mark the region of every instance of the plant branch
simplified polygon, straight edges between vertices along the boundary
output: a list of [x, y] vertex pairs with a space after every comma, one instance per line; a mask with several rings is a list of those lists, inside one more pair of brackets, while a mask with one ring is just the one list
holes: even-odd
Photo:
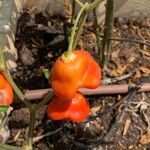
[[73, 23], [73, 19], [75, 16], [76, 4], [75, 0], [73, 0], [72, 3], [72, 14], [71, 23]]
[[32, 104], [31, 103], [30, 101], [26, 100], [26, 99], [23, 93], [22, 92], [15, 83], [12, 78], [8, 70], [5, 70], [3, 73], [5, 77], [12, 87], [17, 95], [24, 104], [29, 108], [30, 108]]
[[96, 35], [96, 41], [97, 45], [96, 52], [98, 53], [99, 57], [99, 65], [100, 63], [100, 59], [101, 61], [100, 56], [102, 47], [101, 44], [102, 44], [100, 40], [101, 34], [100, 36], [100, 31], [99, 27], [98, 22], [96, 11], [96, 9], [93, 9], [94, 23], [95, 28], [96, 30], [95, 29]]
[[106, 5], [105, 21], [104, 28], [104, 35], [102, 43], [102, 47], [101, 60], [102, 65], [103, 63], [103, 68], [105, 68], [107, 64], [108, 60], [109, 53], [111, 45], [111, 41], [108, 39], [111, 38], [113, 35], [114, 19], [113, 17], [114, 9], [114, 0], [107, 0]]
[[77, 44], [79, 40], [79, 38], [82, 33], [84, 24], [86, 20], [88, 13], [92, 10], [98, 6], [96, 5], [98, 5], [105, 0], [97, 0], [89, 4], [85, 10], [84, 10], [82, 15], [79, 21], [78, 25], [78, 29], [75, 36], [73, 45], [73, 49], [75, 49]]
[[32, 150], [33, 138], [33, 134], [35, 121], [36, 117], [35, 119], [36, 115], [36, 112], [39, 108], [43, 106], [52, 98], [53, 94], [52, 92], [49, 92], [47, 95], [40, 103], [36, 104], [32, 104], [32, 107], [30, 109], [30, 120], [29, 129], [29, 133], [28, 146], [30, 150]]
[[1, 144], [0, 142], [0, 149], [3, 150], [22, 150], [22, 148], [21, 147], [13, 146], [6, 144]]
[[80, 0], [75, 0], [76, 3], [81, 7], [85, 6], [84, 5]]
[[17, 95], [24, 104], [29, 108], [31, 107], [31, 105], [30, 101], [28, 101], [26, 100], [24, 95], [21, 91], [17, 86], [13, 80], [10, 73], [9, 72], [7, 68], [6, 63], [4, 56], [2, 46], [0, 49], [0, 70], [3, 74], [12, 87], [16, 93]]
[[49, 92], [45, 98], [38, 104], [37, 105], [36, 107], [39, 108], [43, 106], [54, 96], [53, 92], [49, 91]]
[[6, 64], [5, 63], [3, 51], [2, 47], [0, 47], [0, 71], [4, 71], [5, 69]]
[[76, 17], [75, 23], [71, 31], [70, 42], [69, 43], [68, 52], [71, 52], [73, 49], [73, 43], [75, 38], [75, 34], [78, 28], [77, 25], [78, 27], [78, 23], [80, 19], [80, 18], [82, 15], [85, 9], [87, 8], [88, 4], [89, 3], [85, 3], [84, 6], [83, 6], [78, 14], [77, 19]]
[[86, 2], [82, 7], [78, 15], [76, 21], [75, 19], [75, 23], [72, 29], [70, 40], [68, 50], [69, 53], [70, 51], [75, 49], [78, 42], [79, 38], [82, 33], [84, 24], [87, 17], [88, 13], [98, 6], [98, 5], [104, 1], [105, 0], [95, 0], [94, 2], [90, 3], [90, 4]]
[[37, 106], [36, 104], [32, 104], [32, 107], [30, 109], [30, 119], [29, 130], [29, 134], [28, 139], [29, 137], [28, 141], [28, 145], [29, 149], [30, 150], [34, 149], [32, 148], [33, 140], [33, 136], [34, 128], [36, 113], [37, 109], [36, 105]]
[[83, 31], [83, 27], [87, 17], [87, 14], [85, 13], [84, 12], [82, 16], [84, 16], [80, 18], [78, 26], [78, 29], [74, 38], [74, 42], [72, 47], [73, 51], [76, 47], [79, 40], [80, 36], [81, 35]]
[[96, 0], [90, 4], [87, 10], [88, 14], [90, 12], [100, 4], [105, 0]]

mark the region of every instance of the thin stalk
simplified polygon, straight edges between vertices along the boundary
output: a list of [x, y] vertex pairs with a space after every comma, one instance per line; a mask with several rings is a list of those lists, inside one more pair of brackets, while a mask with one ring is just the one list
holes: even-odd
[[17, 95], [20, 99], [26, 106], [30, 108], [31, 104], [32, 103], [26, 100], [24, 95], [21, 91], [17, 86], [13, 80], [10, 73], [9, 72], [6, 65], [5, 57], [4, 56], [2, 46], [0, 49], [0, 69], [2, 70], [0, 70], [3, 74], [12, 87], [16, 93]]
[[32, 104], [32, 107], [30, 109], [30, 119], [29, 130], [29, 134], [28, 145], [30, 149], [30, 150], [34, 149], [32, 148], [33, 140], [33, 134], [35, 121], [36, 117], [35, 119], [36, 115], [36, 111], [41, 107], [42, 107], [52, 98], [53, 94], [52, 92], [49, 92], [47, 96], [39, 103], [36, 105], [37, 104]]
[[73, 23], [73, 19], [75, 16], [76, 4], [75, 0], [73, 0], [72, 5], [72, 14], [71, 23]]
[[13, 109], [13, 108], [9, 106], [9, 108], [8, 108], [6, 113], [3, 119], [2, 120], [1, 124], [0, 125], [0, 132], [2, 129], [5, 125], [8, 119], [9, 114], [10, 114]]
[[26, 99], [23, 93], [22, 92], [15, 83], [12, 78], [8, 70], [4, 70], [6, 71], [3, 71], [3, 73], [5, 77], [12, 87], [17, 95], [24, 104], [29, 108], [31, 108], [32, 104], [30, 101], [26, 100]]
[[96, 31], [96, 41], [97, 45], [96, 52], [98, 53], [99, 57], [99, 65], [101, 62], [101, 58], [100, 58], [102, 46], [101, 47], [101, 43], [100, 36], [101, 38], [100, 31], [98, 21], [96, 11], [96, 9], [93, 9], [94, 23], [94, 24]]
[[1, 144], [0, 142], [0, 150], [22, 150], [22, 148], [21, 147], [13, 146], [6, 144]]
[[34, 128], [36, 113], [37, 109], [36, 105], [37, 106], [36, 104], [32, 104], [32, 108], [30, 110], [30, 119], [29, 130], [29, 134], [28, 138], [29, 136], [28, 143], [29, 149], [32, 150], [33, 148], [32, 149], [33, 140], [33, 136]]
[[81, 7], [85, 6], [84, 5], [80, 0], [75, 0], [77, 4]]
[[88, 5], [82, 12], [82, 15], [80, 15], [80, 19], [77, 21], [79, 21], [78, 26], [78, 30], [76, 31], [76, 35], [74, 36], [74, 40], [72, 48], [74, 50], [75, 49], [78, 42], [79, 38], [82, 33], [84, 24], [86, 20], [88, 13], [95, 8], [101, 3], [105, 0], [95, 0], [95, 1], [89, 4]]
[[49, 92], [45, 98], [39, 103], [38, 103], [36, 107], [37, 107], [37, 109], [43, 106], [54, 96], [53, 92]]
[[87, 17], [86, 13], [85, 15], [82, 15], [85, 17], [81, 17], [80, 22], [79, 20], [78, 30], [74, 38], [74, 42], [72, 47], [73, 51], [76, 47], [79, 40], [80, 36], [81, 35], [83, 31], [83, 27]]
[[106, 67], [108, 60], [109, 53], [111, 45], [111, 41], [108, 39], [112, 38], [113, 34], [114, 20], [114, 0], [107, 0], [106, 5], [105, 21], [104, 28], [104, 35], [102, 43], [102, 55], [101, 55], [103, 67], [104, 68]]
[[69, 53], [73, 50], [73, 45], [75, 37], [75, 34], [78, 28], [78, 26], [77, 28], [79, 20], [82, 15], [82, 14], [89, 4], [87, 3], [86, 2], [79, 12], [75, 21], [75, 23], [72, 29], [70, 39], [68, 50], [68, 54]]
[[87, 12], [89, 12], [95, 8], [101, 3], [105, 0], [96, 0], [90, 4], [87, 10]]
[[0, 48], [0, 71], [3, 71], [5, 68], [5, 63], [4, 59], [3, 50], [1, 46]]

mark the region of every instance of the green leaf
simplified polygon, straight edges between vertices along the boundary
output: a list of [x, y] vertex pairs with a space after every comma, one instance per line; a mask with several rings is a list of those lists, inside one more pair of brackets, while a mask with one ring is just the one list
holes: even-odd
[[48, 69], [46, 69], [42, 67], [43, 68], [41, 68], [43, 73], [44, 73], [45, 78], [48, 79], [50, 78], [50, 70]]
[[0, 106], [0, 112], [7, 112], [7, 111], [9, 107], [10, 106]]

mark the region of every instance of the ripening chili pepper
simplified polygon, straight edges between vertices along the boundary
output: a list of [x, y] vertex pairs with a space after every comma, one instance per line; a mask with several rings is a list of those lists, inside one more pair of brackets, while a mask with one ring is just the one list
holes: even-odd
[[67, 56], [65, 56], [65, 54], [58, 58], [52, 68], [51, 76], [50, 81], [52, 88], [54, 92], [57, 96], [62, 98], [65, 99], [72, 99], [75, 95], [79, 88], [83, 87], [86, 88], [92, 88], [90, 89], [96, 88], [100, 85], [101, 81], [101, 69], [92, 57], [87, 51], [81, 50], [76, 50], [72, 52]]
[[8, 105], [12, 104], [13, 100], [13, 91], [7, 80], [6, 80], [2, 74], [0, 74], [0, 106], [4, 105]]
[[75, 97], [71, 100], [67, 101], [65, 101], [58, 97], [57, 96], [53, 97], [52, 101], [49, 103], [48, 108], [48, 112], [47, 110], [49, 117], [50, 117], [54, 120], [64, 120], [62, 119], [69, 120], [75, 122], [81, 122], [83, 121], [89, 116], [90, 110], [89, 104], [85, 97], [81, 94], [80, 93], [76, 93]]

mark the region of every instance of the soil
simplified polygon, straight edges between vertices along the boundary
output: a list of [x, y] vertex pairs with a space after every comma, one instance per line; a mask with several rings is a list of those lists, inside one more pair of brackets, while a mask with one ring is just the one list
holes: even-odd
[[[37, 111], [34, 138], [45, 134], [50, 133], [50, 135], [36, 141], [35, 144], [35, 150], [46, 150], [53, 149], [57, 150], [74, 149], [93, 149], [114, 150], [127, 149], [142, 150], [150, 148], [149, 142], [150, 142], [149, 122], [150, 120], [145, 118], [150, 115], [148, 110], [149, 110], [150, 103], [148, 100], [150, 97], [150, 93], [138, 93], [131, 100], [132, 108], [130, 105], [125, 107], [125, 102], [112, 111], [102, 115], [97, 115], [101, 112], [103, 112], [122, 99], [125, 95], [92, 96], [87, 97], [91, 105], [91, 116], [86, 122], [80, 123], [75, 123], [60, 121], [52, 121], [46, 114], [46, 106]], [[58, 16], [49, 16], [44, 12], [35, 9], [34, 11], [26, 9], [22, 13], [18, 21], [15, 45], [18, 51], [19, 56], [17, 69], [12, 74], [15, 81], [21, 89], [36, 89], [49, 88], [48, 80], [45, 77], [42, 71], [42, 68], [50, 69], [58, 56], [67, 49], [68, 43], [68, 36], [72, 23], [67, 22], [67, 18], [63, 18]], [[111, 57], [108, 64], [108, 68], [106, 69], [104, 78], [113, 78], [127, 74], [132, 72], [133, 73], [130, 78], [118, 82], [115, 84], [128, 83], [150, 82], [150, 47], [141, 44], [137, 44], [129, 42], [112, 41]], [[115, 18], [114, 37], [126, 38], [144, 40], [150, 40], [150, 19], [144, 18], [135, 21], [134, 18]], [[21, 103], [16, 103], [13, 105], [14, 109], [10, 116], [9, 126], [11, 131], [11, 135], [8, 142], [9, 144], [14, 145], [21, 146], [26, 143], [28, 134], [29, 112]], [[96, 42], [96, 38], [93, 21], [88, 21], [86, 24], [78, 45], [78, 48], [83, 48], [91, 53], [98, 62], [99, 58], [96, 49], [97, 47]], [[91, 120], [94, 116], [95, 119]]]

